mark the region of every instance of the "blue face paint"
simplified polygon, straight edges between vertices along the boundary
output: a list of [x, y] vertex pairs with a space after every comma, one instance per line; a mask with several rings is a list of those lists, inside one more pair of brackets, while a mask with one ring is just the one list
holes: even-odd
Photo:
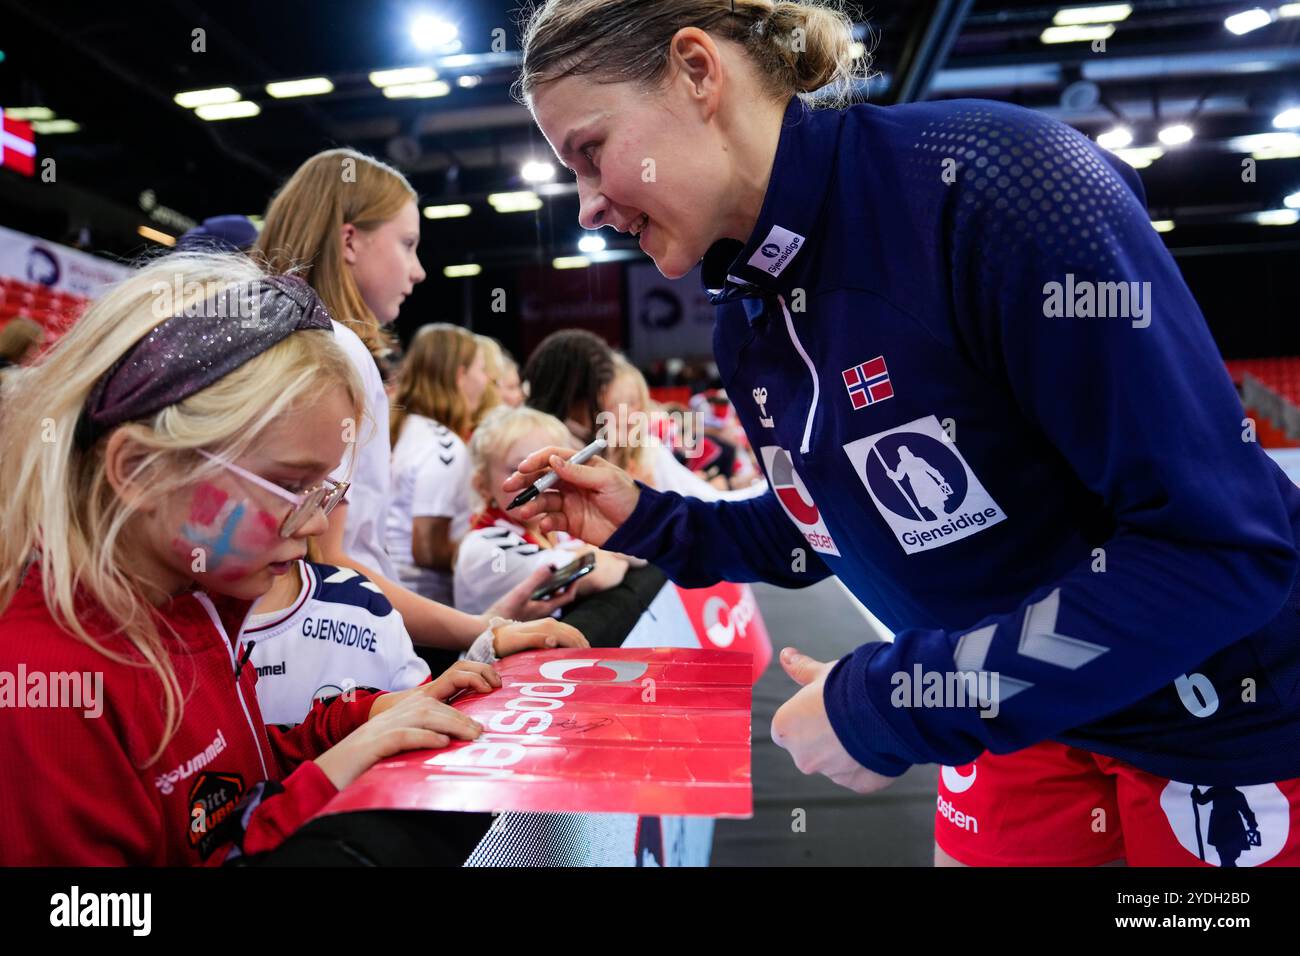
[[[206, 535], [203, 529], [187, 523], [182, 526], [181, 534], [188, 541], [205, 552], [208, 570], [216, 571], [228, 557], [251, 557], [248, 553], [234, 547], [232, 540], [246, 511], [245, 503], [241, 502], [234, 505], [223, 507], [218, 517], [221, 521], [220, 527]], [[221, 520], [221, 514], [226, 516]]]

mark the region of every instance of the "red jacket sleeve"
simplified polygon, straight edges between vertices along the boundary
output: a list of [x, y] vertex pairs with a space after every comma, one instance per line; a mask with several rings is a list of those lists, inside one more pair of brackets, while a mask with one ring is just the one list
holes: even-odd
[[366, 721], [373, 703], [380, 693], [359, 691], [353, 701], [341, 696], [316, 703], [301, 724], [291, 727], [266, 725], [268, 739], [285, 776], [280, 782], [263, 781], [251, 788], [238, 809], [229, 836], [232, 846], [208, 862], [218, 864], [229, 862], [243, 855], [250, 855], [275, 849], [291, 834], [315, 815], [338, 791], [313, 759], [337, 743]]
[[314, 761], [306, 761], [281, 782], [263, 781], [253, 786], [241, 801], [226, 837], [229, 845], [206, 861], [207, 865], [222, 865], [245, 855], [252, 855], [273, 850], [321, 809], [339, 791]]
[[371, 706], [380, 693], [358, 690], [353, 701], [341, 696], [316, 703], [301, 723], [295, 726], [267, 725], [266, 729], [271, 747], [281, 767], [281, 775], [287, 777], [305, 761], [313, 760], [363, 724], [368, 718]]
[[6, 708], [0, 723], [0, 755], [4, 768], [0, 781], [0, 866], [122, 866], [165, 862], [158, 835], [164, 830], [161, 799], [156, 789], [146, 786], [123, 744], [121, 732], [109, 714], [89, 720], [80, 711], [68, 708]]

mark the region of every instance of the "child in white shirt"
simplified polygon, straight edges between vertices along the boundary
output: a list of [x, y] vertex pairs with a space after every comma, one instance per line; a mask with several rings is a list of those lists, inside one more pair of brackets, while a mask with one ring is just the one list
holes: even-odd
[[464, 441], [473, 427], [473, 418], [488, 385], [483, 353], [471, 332], [445, 323], [424, 326], [414, 337], [397, 379], [392, 425], [391, 490], [386, 525], [387, 548], [402, 583], [416, 592], [444, 604], [452, 604], [452, 571], [457, 543], [467, 531], [473, 507], [470, 489], [468, 453]]
[[478, 427], [469, 445], [473, 488], [482, 503], [459, 547], [454, 574], [454, 592], [457, 609], [479, 614], [544, 563], [557, 568], [590, 551], [597, 555], [596, 569], [576, 583], [579, 596], [619, 585], [629, 564], [621, 555], [596, 549], [563, 533], [548, 535], [533, 524], [518, 524], [503, 508], [501, 485], [521, 460], [536, 449], [550, 445], [571, 445], [567, 428], [554, 417], [527, 407], [514, 408], [502, 407], [491, 412]]

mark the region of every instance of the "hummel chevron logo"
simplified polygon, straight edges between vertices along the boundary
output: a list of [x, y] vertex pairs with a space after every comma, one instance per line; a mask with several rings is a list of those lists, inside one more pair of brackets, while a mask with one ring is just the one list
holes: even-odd
[[[1019, 654], [1044, 663], [1075, 670], [1102, 655], [1109, 648], [1056, 632], [1061, 588], [1056, 588], [1042, 600], [1029, 606], [1026, 611], [1017, 650]], [[996, 625], [990, 625], [965, 634], [960, 638], [954, 653], [954, 663], [957, 672], [979, 672], [984, 670], [991, 642], [996, 632]], [[1004, 701], [1034, 684], [1002, 675], [997, 684], [999, 701]]]

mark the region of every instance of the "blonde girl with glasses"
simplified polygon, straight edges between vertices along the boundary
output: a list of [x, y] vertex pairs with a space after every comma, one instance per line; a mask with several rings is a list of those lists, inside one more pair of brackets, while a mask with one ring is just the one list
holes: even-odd
[[0, 416], [0, 482], [8, 499], [0, 515], [0, 671], [19, 692], [0, 723], [0, 759], [14, 771], [0, 778], [0, 865], [209, 865], [270, 852], [376, 760], [403, 750], [440, 747], [479, 735], [480, 727], [442, 702], [463, 687], [487, 692], [500, 683], [489, 666], [464, 662], [431, 683], [404, 694], [359, 693], [317, 704], [292, 730], [265, 724], [254, 691], [255, 676], [233, 641], [254, 601], [303, 556], [308, 536], [323, 533], [346, 488], [328, 478], [348, 455], [350, 434], [365, 411], [362, 387], [317, 296], [301, 280], [266, 275], [246, 259], [183, 254], [155, 262], [109, 290], [46, 357], [17, 380]]
[[[357, 456], [346, 503], [335, 510], [318, 544], [323, 558], [328, 564], [357, 571], [377, 585], [403, 618], [413, 640], [419, 645], [464, 652], [486, 631], [492, 618], [531, 620], [545, 618], [565, 601], [533, 602], [526, 581], [483, 615], [466, 615], [402, 586], [385, 544], [386, 522], [391, 503], [389, 402], [376, 363], [391, 348], [387, 327], [395, 320], [405, 299], [426, 276], [417, 253], [421, 230], [415, 192], [405, 178], [390, 166], [350, 149], [332, 149], [308, 158], [281, 188], [268, 207], [257, 250], [274, 272], [298, 271], [320, 297], [332, 316], [335, 336], [363, 383], [368, 426], [357, 433]], [[551, 625], [541, 622], [542, 630], [524, 629], [540, 647], [552, 636], [563, 644], [577, 637], [545, 631]], [[545, 579], [539, 572], [534, 588]]]

